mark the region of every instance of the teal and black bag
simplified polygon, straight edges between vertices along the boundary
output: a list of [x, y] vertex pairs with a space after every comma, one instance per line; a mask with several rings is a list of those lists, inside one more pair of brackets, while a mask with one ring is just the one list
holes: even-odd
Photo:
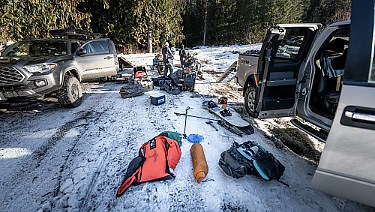
[[268, 181], [273, 180], [279, 180], [283, 174], [285, 170], [285, 168], [272, 154], [268, 152], [262, 147], [255, 142], [249, 141], [240, 145], [235, 142], [230, 149], [222, 153], [219, 161], [219, 165], [223, 170], [227, 174], [235, 178], [239, 178], [245, 176], [246, 174], [259, 176], [263, 179]]

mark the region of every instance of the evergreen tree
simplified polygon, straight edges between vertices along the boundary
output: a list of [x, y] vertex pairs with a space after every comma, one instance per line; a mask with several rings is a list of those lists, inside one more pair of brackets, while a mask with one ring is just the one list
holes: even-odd
[[307, 13], [307, 16], [306, 21], [309, 22], [318, 22], [323, 24], [323, 26], [327, 26], [335, 22], [350, 20], [351, 10], [351, 1], [349, 0], [312, 0], [310, 9]]
[[191, 46], [202, 45], [203, 41], [203, 40], [204, 18], [205, 0], [187, 0], [186, 7], [186, 15], [184, 16], [184, 20], [183, 24], [184, 26], [185, 44], [187, 46]]
[[44, 38], [49, 36], [48, 32], [52, 29], [72, 28], [81, 29], [89, 29], [90, 18], [90, 14], [78, 12], [75, 7], [82, 1], [80, 0], [67, 0], [63, 1], [57, 0], [9, 0], [1, 2], [0, 6], [1, 8], [0, 25], [1, 27], [0, 42], [5, 42], [8, 40], [18, 40], [30, 38]]
[[183, 29], [182, 22], [182, 15], [184, 12], [185, 4], [185, 0], [138, 0], [136, 6], [133, 11], [132, 15], [135, 17], [135, 22], [131, 33], [137, 44], [141, 47], [145, 48], [150, 38], [152, 40], [152, 44], [157, 47], [161, 47], [163, 42], [168, 41], [173, 45], [181, 42], [184, 37], [182, 30]]
[[[48, 31], [52, 29], [61, 29], [65, 28], [80, 29], [102, 33], [104, 37], [109, 37], [120, 47], [133, 47], [150, 51], [154, 48], [159, 49], [166, 40], [172, 45], [180, 45], [183, 41], [186, 46], [202, 45], [204, 38], [207, 45], [237, 44], [261, 42], [268, 27], [278, 23], [321, 22], [326, 25], [339, 21], [348, 20], [350, 16], [351, 0], [126, 0], [30, 0], [1, 0], [0, 5], [0, 42], [3, 43], [9, 40], [16, 40], [31, 38], [42, 38], [49, 37]], [[207, 10], [206, 28], [205, 32], [205, 14]]]

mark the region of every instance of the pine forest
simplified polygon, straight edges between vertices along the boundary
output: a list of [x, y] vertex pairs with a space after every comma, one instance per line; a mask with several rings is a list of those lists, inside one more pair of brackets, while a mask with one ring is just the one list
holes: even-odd
[[179, 47], [182, 43], [186, 46], [244, 44], [262, 42], [264, 34], [268, 27], [278, 23], [292, 23], [315, 22], [321, 23], [326, 26], [332, 23], [350, 19], [351, 2], [347, 0], [0, 0], [0, 44], [4, 44], [9, 41], [17, 41], [25, 39], [42, 38], [50, 38], [49, 30], [58, 29], [80, 29], [100, 33], [105, 37], [111, 38], [121, 52], [150, 52], [159, 50], [166, 40], [173, 46]]

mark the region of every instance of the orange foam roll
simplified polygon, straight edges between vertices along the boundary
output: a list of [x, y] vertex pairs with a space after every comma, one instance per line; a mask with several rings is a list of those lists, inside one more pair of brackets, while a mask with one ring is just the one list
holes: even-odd
[[192, 158], [193, 166], [193, 170], [194, 176], [198, 183], [199, 184], [203, 178], [207, 176], [208, 172], [208, 167], [203, 149], [202, 145], [199, 143], [194, 143], [191, 148], [190, 151]]

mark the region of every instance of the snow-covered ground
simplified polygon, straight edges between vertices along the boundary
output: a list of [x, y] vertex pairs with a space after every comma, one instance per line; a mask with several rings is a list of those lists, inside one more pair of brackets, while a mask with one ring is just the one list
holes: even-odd
[[[203, 79], [196, 81], [195, 92], [184, 92], [178, 95], [173, 95], [160, 91], [166, 95], [166, 103], [159, 106], [151, 106], [149, 94], [123, 100], [118, 92], [123, 85], [112, 82], [92, 82], [84, 83], [84, 100], [81, 106], [73, 109], [62, 109], [54, 99], [30, 104], [19, 104], [0, 112], [0, 203], [0, 211], [215, 211], [375, 211], [375, 209], [357, 203], [334, 197], [309, 189], [308, 185], [313, 175], [324, 145], [290, 125], [287, 119], [252, 120], [244, 111], [242, 96], [233, 82], [215, 84], [217, 72], [222, 72], [236, 60], [239, 52], [260, 46], [242, 46], [202, 47], [192, 50], [203, 65]], [[186, 133], [203, 135], [204, 139], [202, 143], [210, 172], [200, 185], [195, 181], [190, 153], [191, 142], [183, 139], [181, 160], [175, 170], [176, 178], [170, 181], [145, 183], [131, 188], [122, 196], [116, 199], [115, 194], [121, 184], [129, 162], [136, 156], [141, 145], [165, 130], [184, 132], [184, 117], [175, 115], [174, 112], [184, 112], [189, 105], [189, 114], [212, 118], [216, 118], [200, 107], [203, 100], [214, 100], [221, 96], [227, 96], [229, 100], [229, 108], [237, 112], [255, 127], [255, 134], [240, 137], [217, 125], [219, 132], [203, 120], [188, 117]], [[218, 165], [220, 154], [231, 146], [235, 142], [242, 143], [250, 140], [255, 141], [276, 156], [286, 168], [281, 180], [289, 184], [288, 187], [276, 181], [268, 182], [254, 176], [248, 176], [238, 179], [227, 176]], [[135, 65], [152, 65], [153, 54], [123, 55]], [[178, 64], [179, 59], [177, 54], [174, 62]], [[150, 74], [157, 75], [155, 71], [149, 70]]]

